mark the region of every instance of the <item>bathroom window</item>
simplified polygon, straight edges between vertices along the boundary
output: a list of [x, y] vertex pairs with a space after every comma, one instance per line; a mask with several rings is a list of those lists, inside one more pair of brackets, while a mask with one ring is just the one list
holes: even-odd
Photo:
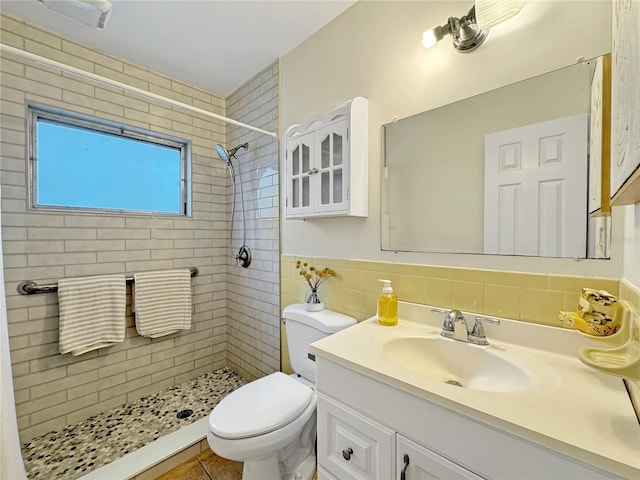
[[29, 105], [29, 164], [31, 207], [37, 209], [66, 209], [82, 211], [97, 211], [178, 215], [189, 215], [190, 146], [188, 141], [168, 137], [94, 118], [70, 113], [59, 109], [50, 109]]

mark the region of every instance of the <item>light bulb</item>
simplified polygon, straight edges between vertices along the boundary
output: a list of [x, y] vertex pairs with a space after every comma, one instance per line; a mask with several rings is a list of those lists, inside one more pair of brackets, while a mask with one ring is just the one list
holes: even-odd
[[433, 29], [430, 29], [423, 32], [422, 41], [424, 48], [430, 48], [434, 46], [438, 41], [438, 40]]
[[425, 48], [430, 48], [434, 46], [438, 42], [443, 39], [446, 34], [450, 33], [450, 28], [449, 24], [445, 24], [447, 25], [437, 26], [434, 28], [427, 30], [423, 33], [423, 38], [422, 43]]

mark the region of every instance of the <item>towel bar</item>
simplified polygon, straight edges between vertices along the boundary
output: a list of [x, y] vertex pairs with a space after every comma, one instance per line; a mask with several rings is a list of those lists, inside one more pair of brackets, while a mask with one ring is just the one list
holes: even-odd
[[[18, 292], [23, 295], [27, 295], [39, 293], [44, 293], [55, 292], [59, 289], [57, 284], [38, 285], [35, 281], [28, 280], [20, 283], [17, 288]], [[191, 276], [194, 277], [198, 276], [200, 270], [196, 267], [190, 267]], [[133, 277], [127, 277], [125, 279], [127, 283], [133, 283]]]

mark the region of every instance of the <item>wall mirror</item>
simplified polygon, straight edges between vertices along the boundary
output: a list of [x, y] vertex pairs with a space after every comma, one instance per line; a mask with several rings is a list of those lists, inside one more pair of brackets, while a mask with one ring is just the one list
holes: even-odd
[[[603, 82], [596, 78], [602, 71], [600, 58], [582, 62], [523, 81], [383, 125], [383, 142], [382, 249], [393, 251], [492, 254], [579, 258], [609, 258], [610, 219], [608, 215], [589, 216], [588, 194], [590, 177], [601, 175], [599, 167], [589, 169], [589, 152], [603, 149], [589, 144], [591, 138], [601, 138], [590, 131], [602, 125], [601, 121], [591, 122], [592, 111], [602, 115], [602, 91], [592, 91], [592, 86], [601, 90]], [[590, 178], [593, 185], [598, 179]]]

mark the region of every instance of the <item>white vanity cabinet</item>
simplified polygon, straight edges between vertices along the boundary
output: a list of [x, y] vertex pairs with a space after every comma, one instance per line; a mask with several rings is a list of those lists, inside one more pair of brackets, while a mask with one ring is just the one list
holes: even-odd
[[415, 442], [397, 433], [396, 440], [396, 478], [403, 478], [407, 480], [431, 480], [435, 478], [451, 480], [482, 480], [482, 478], [470, 471], [458, 465]]
[[318, 462], [323, 471], [323, 478], [374, 480], [400, 478], [408, 480], [425, 480], [435, 478], [481, 480], [478, 476], [432, 451], [375, 421], [321, 394], [318, 400], [318, 438], [323, 440], [318, 442]]
[[286, 217], [292, 219], [301, 219], [315, 217], [346, 216], [355, 216], [366, 217], [368, 213], [368, 100], [357, 96], [327, 114], [313, 117], [303, 124], [290, 127], [285, 134], [286, 184]]
[[[318, 425], [318, 463], [320, 480], [348, 479], [413, 480], [439, 478], [453, 479], [508, 478], [547, 479], [553, 478], [572, 479], [617, 479], [622, 478], [518, 436], [473, 416], [472, 412], [457, 412], [317, 355]], [[403, 477], [406, 453], [410, 458]]]

